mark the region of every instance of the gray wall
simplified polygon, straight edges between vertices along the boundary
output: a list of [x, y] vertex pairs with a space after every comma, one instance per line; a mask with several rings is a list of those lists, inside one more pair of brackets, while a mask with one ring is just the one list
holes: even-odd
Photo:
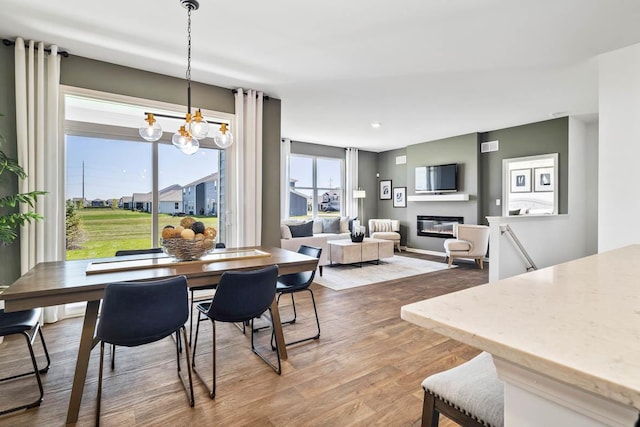
[[478, 135], [474, 133], [418, 144], [407, 146], [407, 195], [415, 195], [415, 168], [420, 166], [458, 163], [458, 182], [459, 192], [469, 194], [469, 201], [430, 201], [408, 202], [406, 211], [407, 231], [407, 245], [412, 248], [443, 252], [444, 239], [436, 237], [417, 236], [417, 215], [459, 216], [464, 218], [464, 223], [473, 224], [478, 223], [478, 200], [479, 194], [478, 173]]
[[499, 151], [480, 154], [481, 168], [481, 192], [482, 196], [481, 211], [481, 217], [484, 221], [485, 216], [502, 216], [502, 206], [496, 206], [495, 200], [502, 198], [502, 159], [514, 158], [552, 153], [558, 153], [559, 171], [559, 192], [558, 197], [560, 214], [566, 214], [568, 207], [568, 117], [487, 132], [480, 135], [481, 142], [499, 140]]
[[399, 187], [407, 187], [407, 195], [409, 194], [407, 164], [396, 164], [396, 156], [407, 156], [407, 148], [395, 150], [384, 152], [378, 154], [378, 168], [379, 178], [376, 179], [376, 186], [372, 195], [377, 203], [377, 215], [369, 218], [378, 218], [382, 219], [389, 218], [400, 220], [401, 228], [401, 245], [406, 246], [410, 224], [407, 214], [408, 208], [393, 208], [393, 200], [379, 200], [379, 184], [381, 180], [392, 180], [392, 188]]
[[[0, 47], [0, 115], [0, 132], [5, 140], [2, 144], [2, 151], [11, 158], [17, 158], [16, 147], [15, 106], [14, 65], [14, 50], [4, 47]], [[0, 245], [0, 284], [9, 285], [20, 276], [20, 263], [19, 238], [12, 245], [6, 246]], [[16, 193], [18, 189], [17, 184], [17, 179], [4, 173], [0, 178], [0, 197]]]
[[358, 161], [358, 179], [359, 187], [366, 191], [366, 196], [363, 203], [364, 210], [360, 224], [368, 228], [367, 221], [372, 218], [379, 218], [378, 215], [377, 197], [378, 193], [378, 181], [376, 177], [376, 173], [378, 169], [379, 162], [377, 153], [359, 150]]

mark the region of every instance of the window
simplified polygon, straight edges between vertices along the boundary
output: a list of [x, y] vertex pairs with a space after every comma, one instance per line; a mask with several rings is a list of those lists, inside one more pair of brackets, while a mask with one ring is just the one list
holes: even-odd
[[[112, 99], [105, 93], [103, 98], [69, 89], [64, 93], [66, 174], [65, 185], [65, 198], [67, 202], [67, 260], [78, 259], [112, 257], [118, 249], [140, 249], [158, 246], [162, 229], [167, 225], [179, 225], [182, 216], [188, 214], [217, 229], [219, 238], [224, 239], [224, 231], [219, 228], [218, 207], [223, 201], [218, 191], [218, 183], [222, 161], [220, 151], [203, 140], [199, 151], [190, 156], [181, 153], [171, 143], [171, 129], [178, 128], [178, 121], [162, 123], [165, 134], [158, 142], [147, 142], [139, 137], [137, 128], [149, 107]], [[153, 110], [161, 113], [181, 115], [174, 110]]]
[[340, 216], [343, 209], [342, 205], [343, 195], [343, 159], [295, 155], [291, 155], [289, 164], [290, 170], [290, 183], [289, 194], [290, 200], [289, 217], [296, 218], [312, 218], [320, 216]]

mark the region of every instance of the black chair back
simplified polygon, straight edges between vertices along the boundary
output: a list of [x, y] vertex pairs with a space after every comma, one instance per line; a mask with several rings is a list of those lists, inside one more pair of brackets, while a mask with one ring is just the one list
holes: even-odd
[[[287, 285], [288, 290], [298, 290], [303, 289], [311, 285], [315, 276], [316, 270], [314, 270], [280, 276], [278, 280], [281, 284]], [[322, 252], [322, 248], [314, 247], [305, 245], [301, 245], [297, 252], [306, 255], [313, 257], [320, 258]]]
[[148, 249], [144, 249], [124, 250], [118, 250], [115, 254], [115, 256], [138, 255], [143, 254], [150, 254], [161, 253], [163, 252], [161, 248], [152, 248]]
[[278, 272], [277, 266], [271, 266], [263, 269], [241, 272], [226, 272], [222, 274], [207, 314], [212, 319], [225, 322], [240, 322], [252, 319], [259, 316], [269, 308], [275, 297]]
[[107, 343], [122, 346], [136, 346], [157, 341], [177, 331], [188, 320], [189, 312], [187, 289], [187, 280], [183, 275], [166, 279], [144, 282], [126, 282], [107, 284], [105, 291], [100, 319], [97, 330], [97, 338]]
[[216, 249], [226, 248], [226, 247], [225, 243], [219, 242], [220, 243], [216, 243], [215, 246]]

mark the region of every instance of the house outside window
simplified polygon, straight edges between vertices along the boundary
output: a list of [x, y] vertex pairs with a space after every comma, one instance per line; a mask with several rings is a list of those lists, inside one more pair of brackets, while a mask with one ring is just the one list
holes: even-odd
[[343, 186], [343, 159], [291, 154], [290, 159], [290, 178], [289, 195], [290, 199], [289, 218], [308, 218], [338, 216], [342, 214], [344, 197]]

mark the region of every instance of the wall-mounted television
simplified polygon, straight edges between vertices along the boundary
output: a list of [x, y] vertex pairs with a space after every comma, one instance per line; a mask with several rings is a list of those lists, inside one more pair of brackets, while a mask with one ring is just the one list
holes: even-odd
[[415, 170], [415, 191], [418, 193], [433, 193], [458, 192], [458, 164], [446, 164], [444, 165], [437, 165], [417, 167]]

